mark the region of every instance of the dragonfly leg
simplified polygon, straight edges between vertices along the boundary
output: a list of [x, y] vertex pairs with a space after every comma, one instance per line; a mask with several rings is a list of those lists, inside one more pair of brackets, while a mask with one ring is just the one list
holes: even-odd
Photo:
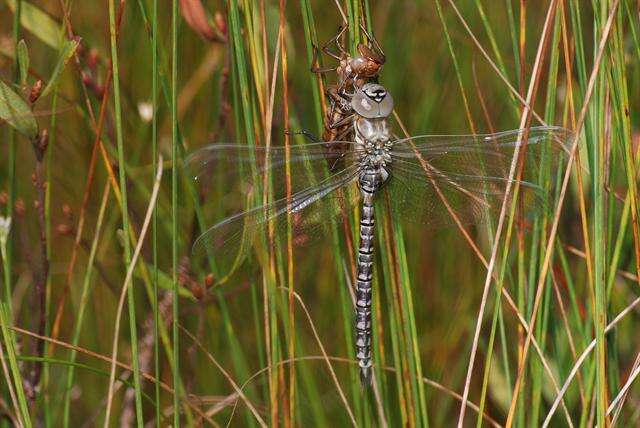
[[302, 135], [314, 143], [318, 143], [322, 141], [319, 138], [309, 131], [304, 129], [302, 130], [295, 131], [287, 130], [286, 129], [285, 134], [290, 135]]
[[333, 86], [328, 87], [326, 91], [325, 90], [325, 95], [330, 102], [333, 110], [335, 106], [339, 108], [343, 115], [348, 112], [352, 112], [351, 103], [351, 96], [345, 92], [345, 82], [342, 82], [339, 87]]
[[344, 34], [348, 29], [349, 26], [347, 22], [346, 22], [341, 26], [340, 30], [334, 38], [336, 45], [343, 56], [347, 53], [346, 50], [341, 42], [341, 39]]
[[310, 71], [313, 73], [322, 74], [331, 72], [336, 71], [338, 67], [328, 67], [324, 68], [318, 67], [315, 66], [315, 62], [314, 60], [314, 64], [310, 69]]
[[344, 128], [344, 129], [336, 135], [335, 141], [350, 141], [354, 139], [351, 135], [353, 131], [353, 129], [349, 126], [345, 127]]
[[[347, 55], [346, 51], [340, 43], [340, 39], [349, 26], [343, 24], [340, 28], [337, 34], [335, 35], [319, 48], [315, 45], [313, 45], [313, 50], [314, 52], [312, 62], [311, 72], [320, 74], [335, 71], [338, 67], [321, 68], [321, 67], [315, 65], [318, 63], [320, 51], [340, 62]], [[332, 52], [329, 47], [334, 42], [338, 48], [339, 53]]]
[[[310, 69], [312, 73], [322, 74], [334, 71], [336, 71], [338, 67], [337, 66], [333, 67], [320, 67], [319, 63], [319, 59], [320, 55], [319, 53], [321, 49], [324, 53], [325, 46], [320, 49], [314, 44], [312, 44], [313, 52], [312, 65]], [[340, 58], [335, 55], [336, 54], [330, 53], [326, 53], [330, 56], [335, 58], [339, 60]]]
[[369, 32], [366, 28], [363, 23], [360, 23], [361, 30], [362, 30], [366, 37], [369, 43], [377, 52], [379, 54], [384, 58], [385, 58], [385, 54], [383, 49], [378, 41], [373, 34]]
[[356, 117], [356, 115], [354, 114], [350, 114], [341, 120], [331, 124], [329, 127], [331, 129], [336, 129], [348, 124], [351, 122], [353, 122]]

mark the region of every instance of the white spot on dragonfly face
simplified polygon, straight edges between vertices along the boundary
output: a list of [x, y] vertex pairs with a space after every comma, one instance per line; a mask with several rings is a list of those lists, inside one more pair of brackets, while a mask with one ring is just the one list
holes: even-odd
[[370, 103], [369, 103], [367, 99], [363, 98], [361, 101], [361, 105], [365, 110], [370, 111], [371, 111], [372, 107]]

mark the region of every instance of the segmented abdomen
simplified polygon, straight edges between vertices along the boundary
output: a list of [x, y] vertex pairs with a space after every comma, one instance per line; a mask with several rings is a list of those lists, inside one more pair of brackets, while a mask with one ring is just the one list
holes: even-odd
[[358, 254], [358, 264], [356, 298], [356, 349], [361, 382], [365, 386], [371, 384], [372, 370], [371, 340], [372, 334], [371, 329], [372, 325], [371, 306], [372, 284], [373, 251], [374, 225], [373, 193], [369, 194], [365, 189], [360, 225], [360, 240]]

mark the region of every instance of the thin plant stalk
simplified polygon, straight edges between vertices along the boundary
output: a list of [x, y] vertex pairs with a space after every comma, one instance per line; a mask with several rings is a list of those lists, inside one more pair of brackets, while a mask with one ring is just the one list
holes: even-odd
[[171, 126], [172, 169], [171, 186], [171, 204], [172, 210], [171, 221], [172, 287], [173, 298], [172, 303], [172, 340], [174, 365], [172, 374], [174, 394], [173, 399], [173, 427], [180, 428], [180, 394], [181, 390], [180, 371], [179, 320], [178, 247], [179, 240], [178, 215], [178, 111], [178, 102], [177, 98], [178, 90], [178, 4], [177, 0], [172, 0], [171, 37]]
[[[152, 11], [151, 15], [152, 27], [151, 45], [152, 55], [152, 137], [152, 145], [153, 175], [156, 176], [159, 167], [161, 167], [158, 163], [158, 4], [158, 0], [152, 0]], [[158, 254], [158, 210], [154, 210], [152, 216], [152, 240], [153, 288], [153, 345], [154, 375], [156, 379], [160, 379], [160, 349], [159, 345], [160, 337], [159, 329], [160, 321], [158, 305], [159, 295], [159, 289], [158, 285], [159, 277]], [[157, 382], [155, 385], [155, 413], [156, 427], [159, 428], [161, 423], [161, 405], [160, 386]]]
[[[118, 351], [118, 338], [121, 318], [125, 295], [127, 294], [131, 284], [133, 273], [145, 239], [151, 219], [152, 212], [155, 208], [163, 170], [159, 169], [155, 179], [154, 186], [138, 241], [130, 263], [128, 267], [118, 302], [114, 331], [114, 335], [112, 347], [111, 366], [109, 384], [109, 392], [107, 398], [106, 414], [105, 421], [109, 420], [110, 412], [113, 400], [114, 392], [116, 364]], [[177, 390], [174, 395], [178, 394]], [[105, 427], [109, 424], [105, 424]]]
[[27, 428], [32, 426], [27, 400], [23, 385], [24, 380], [19, 368], [18, 361], [17, 344], [15, 340], [15, 336], [10, 329], [11, 325], [9, 316], [8, 305], [4, 302], [0, 302], [0, 332], [3, 340], [0, 344], [0, 358], [4, 360], [6, 355], [13, 379], [7, 379], [8, 382], [14, 381], [13, 383], [19, 406], [18, 411], [23, 424]]
[[[7, 179], [8, 195], [6, 209], [6, 218], [12, 218], [16, 199], [16, 136], [14, 128], [10, 126], [7, 129], [7, 142], [8, 146], [7, 167]], [[6, 243], [5, 252], [3, 259], [4, 269], [5, 295], [9, 320], [13, 320], [13, 315], [11, 275], [13, 268], [13, 239], [11, 234]], [[20, 23], [22, 7], [22, 0], [17, 0], [16, 7], [13, 18], [12, 29], [13, 46], [17, 48], [20, 36]], [[18, 58], [16, 54], [13, 63], [13, 76], [16, 81], [18, 80]]]
[[[107, 183], [104, 190], [93, 238], [81, 291], [77, 314], [72, 335], [71, 343], [74, 347], [78, 345], [83, 324], [85, 311], [89, 302], [91, 281], [94, 273], [94, 266], [105, 213], [110, 194], [110, 184]], [[70, 426], [70, 413], [72, 393], [75, 371], [75, 365], [77, 354], [76, 350], [72, 348], [69, 358], [69, 367], [67, 371], [66, 381], [64, 393], [63, 408], [62, 426], [66, 427]]]
[[[124, 167], [125, 163], [124, 141], [123, 132], [120, 93], [120, 81], [116, 29], [116, 23], [115, 4], [114, 0], [109, 0], [109, 26], [111, 49], [111, 58], [113, 74], [113, 88], [115, 113], [116, 138], [118, 151], [119, 175], [120, 192], [122, 196], [122, 220], [123, 230], [129, 230], [129, 222], [126, 172]], [[139, 428], [143, 426], [143, 420], [141, 389], [141, 381], [138, 354], [138, 349], [134, 287], [130, 287], [127, 292], [132, 355], [134, 371], [135, 398], [137, 422]], [[131, 262], [131, 244], [128, 233], [124, 233], [124, 260], [128, 266]], [[109, 422], [107, 416], [104, 422], [107, 426]]]
[[[296, 339], [295, 328], [295, 294], [294, 271], [293, 250], [292, 219], [290, 214], [288, 214], [288, 219], [286, 243], [287, 265], [287, 281], [289, 293], [288, 300], [288, 326], [289, 332], [288, 345], [288, 358], [295, 359]], [[279, 7], [280, 16], [279, 29], [279, 38], [281, 58], [282, 76], [283, 110], [283, 123], [284, 129], [289, 129], [289, 101], [287, 47], [285, 35], [285, 31], [286, 15], [285, 17], [286, 4], [286, 0], [280, 0]], [[296, 393], [296, 376], [295, 365], [290, 365], [289, 370], [289, 395], [288, 399], [289, 413], [289, 423], [295, 423]], [[290, 140], [289, 135], [287, 132], [284, 137], [286, 170], [286, 197], [290, 201], [292, 194], [290, 155]]]

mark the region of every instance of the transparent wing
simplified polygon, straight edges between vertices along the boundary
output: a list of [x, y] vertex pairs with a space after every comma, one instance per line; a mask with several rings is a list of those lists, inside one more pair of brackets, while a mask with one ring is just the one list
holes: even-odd
[[[242, 183], [249, 184], [262, 183], [267, 170], [272, 183], [284, 185], [287, 174], [289, 174], [293, 192], [312, 186], [328, 174], [336, 173], [348, 166], [358, 157], [354, 149], [341, 153], [328, 147], [323, 141], [318, 143], [290, 146], [288, 150], [281, 146], [268, 148], [234, 144], [211, 144], [191, 154], [187, 159], [187, 167], [189, 172], [206, 192], [208, 182], [217, 177], [233, 175], [235, 173]], [[336, 141], [331, 144], [347, 147], [354, 147], [354, 142]], [[288, 162], [290, 166], [288, 173], [286, 166]]]
[[[290, 146], [289, 154], [283, 147], [264, 148], [227, 144], [215, 144], [200, 150], [188, 158], [187, 167], [196, 180], [209, 226], [195, 241], [193, 250], [196, 255], [209, 254], [215, 259], [220, 274], [226, 275], [236, 270], [258, 238], [265, 236], [271, 224], [277, 236], [284, 236], [290, 218], [295, 243], [300, 244], [311, 240], [330, 224], [337, 215], [357, 203], [359, 195], [354, 186], [348, 187], [358, 178], [359, 165], [354, 161], [358, 155], [354, 152], [337, 153], [327, 148], [324, 143]], [[291, 197], [287, 198], [287, 181], [291, 184]]]
[[494, 217], [500, 211], [509, 181], [509, 172], [514, 155], [518, 152], [519, 166], [512, 188], [518, 188], [521, 205], [527, 214], [533, 214], [548, 207], [548, 196], [554, 182], [552, 175], [567, 156], [566, 142], [571, 135], [570, 131], [556, 127], [537, 127], [484, 135], [448, 136], [419, 136], [395, 141], [392, 151], [392, 177], [386, 187], [394, 214], [430, 227], [448, 226], [458, 221], [463, 224], [478, 223]]
[[528, 142], [532, 144], [538, 141], [545, 141], [549, 144], [554, 145], [568, 154], [568, 149], [566, 145], [567, 140], [573, 135], [572, 131], [565, 128], [554, 126], [540, 126], [534, 127], [504, 131], [492, 134], [448, 135], [421, 135], [395, 140], [394, 149], [398, 155], [409, 152], [413, 153], [415, 149], [422, 153], [436, 154], [454, 151], [469, 152], [481, 150], [489, 150], [493, 147], [508, 147], [523, 146]]

